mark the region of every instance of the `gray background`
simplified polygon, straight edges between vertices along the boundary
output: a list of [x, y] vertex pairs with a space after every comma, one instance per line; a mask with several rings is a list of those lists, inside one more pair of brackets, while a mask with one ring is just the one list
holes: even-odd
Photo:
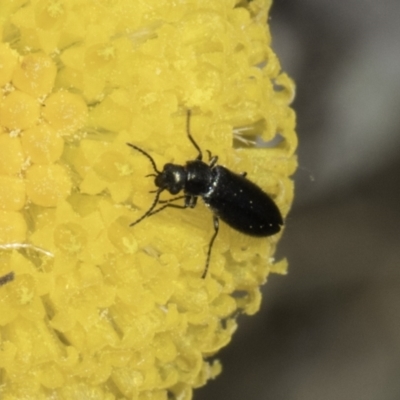
[[298, 113], [299, 157], [300, 168], [295, 177], [297, 198], [287, 221], [284, 238], [280, 245], [278, 255], [288, 257], [290, 264], [289, 276], [271, 276], [265, 288], [261, 312], [253, 317], [240, 317], [240, 326], [231, 344], [218, 355], [225, 367], [222, 375], [194, 393], [194, 400], [238, 399], [309, 400], [400, 400], [400, 98], [400, 0], [374, 0], [275, 0], [271, 15], [271, 21], [274, 47], [281, 59], [283, 68], [297, 81], [297, 95], [294, 106]]

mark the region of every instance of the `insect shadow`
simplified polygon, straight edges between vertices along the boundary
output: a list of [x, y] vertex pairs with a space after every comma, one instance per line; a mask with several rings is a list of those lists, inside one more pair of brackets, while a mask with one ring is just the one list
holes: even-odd
[[4, 285], [9, 282], [13, 281], [15, 277], [14, 272], [10, 272], [2, 276], [0, 276], [0, 286]]
[[[209, 243], [205, 266], [202, 277], [206, 277], [209, 267], [212, 248], [219, 230], [219, 218], [236, 230], [248, 235], [258, 237], [267, 237], [279, 232], [283, 224], [283, 220], [279, 209], [272, 199], [258, 186], [246, 178], [246, 173], [237, 174], [222, 166], [217, 164], [218, 156], [214, 156], [207, 150], [209, 157], [208, 164], [203, 161], [203, 152], [190, 133], [190, 126], [191, 110], [187, 114], [186, 131], [188, 138], [198, 153], [196, 159], [187, 161], [185, 165], [181, 165], [169, 163], [165, 164], [162, 171], [159, 171], [154, 160], [147, 152], [133, 144], [127, 142], [127, 145], [141, 153], [149, 159], [155, 173], [146, 176], [155, 176], [154, 182], [156, 187], [154, 200], [148, 210], [139, 218], [129, 225], [134, 226], [143, 220], [167, 208], [195, 208], [199, 196], [202, 198], [206, 206], [210, 208], [213, 213], [213, 220], [214, 232]], [[160, 200], [160, 194], [166, 190], [173, 196], [183, 191], [183, 195], [166, 200]], [[183, 204], [174, 204], [178, 200], [183, 200]]]

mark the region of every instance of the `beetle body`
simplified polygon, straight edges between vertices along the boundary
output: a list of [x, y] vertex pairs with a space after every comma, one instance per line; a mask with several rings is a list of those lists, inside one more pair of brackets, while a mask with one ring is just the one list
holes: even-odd
[[[200, 196], [213, 213], [214, 234], [210, 240], [204, 272], [202, 277], [206, 277], [213, 243], [219, 231], [219, 218], [236, 230], [250, 236], [263, 237], [270, 236], [280, 231], [283, 220], [279, 209], [270, 197], [258, 186], [246, 178], [245, 174], [239, 175], [222, 166], [216, 164], [219, 157], [211, 156], [208, 164], [202, 161], [202, 152], [190, 133], [189, 125], [190, 115], [189, 110], [187, 120], [187, 136], [199, 153], [196, 159], [188, 161], [183, 165], [169, 163], [165, 164], [162, 171], [158, 170], [152, 157], [142, 149], [130, 143], [128, 145], [148, 157], [156, 174], [152, 174], [155, 178], [154, 183], [157, 188], [155, 199], [147, 212], [130, 225], [135, 225], [144, 219], [161, 211], [168, 207], [181, 208], [194, 208]], [[183, 195], [163, 201], [158, 200], [162, 191], [166, 191], [175, 196], [183, 191]], [[179, 205], [173, 202], [184, 199], [184, 204]], [[156, 209], [157, 204], [163, 205]]]
[[201, 197], [206, 205], [213, 211], [214, 215], [236, 230], [248, 235], [261, 237], [273, 235], [279, 231], [283, 221], [278, 208], [268, 195], [258, 186], [241, 175], [234, 173], [221, 165], [211, 166], [200, 160], [188, 161], [185, 166], [173, 164], [166, 164], [163, 170], [155, 179], [155, 185], [162, 190], [166, 190], [175, 195], [183, 190], [186, 206], [193, 208], [196, 202], [193, 198]]
[[267, 194], [261, 190], [261, 188], [243, 176], [232, 172], [223, 166], [217, 166], [212, 169], [213, 175], [213, 184], [210, 191], [203, 196], [204, 203], [210, 207], [216, 216], [233, 228], [247, 235], [262, 237], [269, 236], [279, 232], [283, 221], [279, 209]]

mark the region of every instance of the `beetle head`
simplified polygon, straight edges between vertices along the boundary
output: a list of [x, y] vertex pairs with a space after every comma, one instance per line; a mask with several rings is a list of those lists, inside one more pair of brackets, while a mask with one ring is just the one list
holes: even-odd
[[178, 193], [184, 188], [186, 180], [186, 173], [183, 166], [178, 165], [169, 163], [164, 165], [163, 171], [156, 176], [155, 181], [155, 185], [162, 190], [167, 190], [173, 195]]

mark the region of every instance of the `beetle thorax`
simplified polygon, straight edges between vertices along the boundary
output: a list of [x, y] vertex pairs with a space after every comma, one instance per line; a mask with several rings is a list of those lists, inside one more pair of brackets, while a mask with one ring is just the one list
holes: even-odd
[[186, 167], [187, 179], [185, 187], [185, 193], [192, 196], [202, 196], [208, 192], [212, 183], [212, 170], [209, 165], [200, 160], [196, 160], [187, 162]]

